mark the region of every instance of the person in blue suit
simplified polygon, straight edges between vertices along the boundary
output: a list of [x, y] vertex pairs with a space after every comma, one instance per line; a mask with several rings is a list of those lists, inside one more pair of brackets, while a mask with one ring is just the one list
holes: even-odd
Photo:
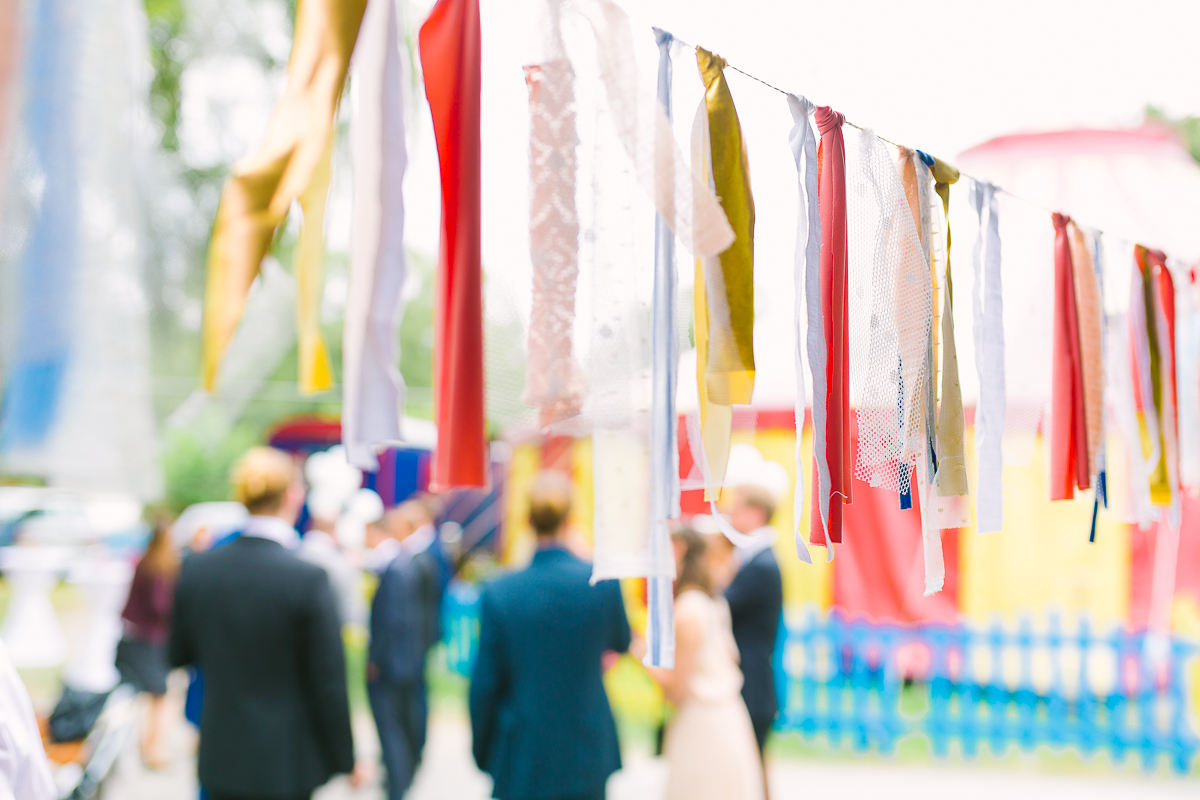
[[732, 526], [739, 531], [757, 537], [755, 544], [735, 548], [731, 556], [736, 573], [725, 592], [730, 611], [734, 637], [739, 651], [744, 679], [742, 692], [754, 729], [760, 753], [764, 752], [768, 735], [778, 711], [773, 661], [782, 613], [783, 594], [781, 573], [772, 548], [778, 535], [770, 525], [775, 509], [775, 499], [767, 489], [754, 485], [742, 485], [731, 488], [727, 515]]
[[441, 602], [449, 577], [448, 561], [428, 507], [418, 500], [409, 500], [386, 514], [383, 527], [400, 543], [396, 554], [384, 568], [371, 606], [369, 657], [367, 668], [368, 693], [380, 740], [389, 800], [400, 800], [410, 787], [421, 759], [427, 731], [427, 700], [425, 674], [428, 651], [441, 639]]
[[607, 651], [626, 652], [632, 640], [618, 581], [604, 581], [590, 586], [591, 566], [570, 553], [559, 538], [570, 507], [570, 481], [560, 473], [544, 473], [537, 478], [530, 494], [530, 521], [537, 535], [537, 550], [528, 569], [495, 580], [484, 588], [481, 598], [479, 650], [470, 685], [469, 701], [475, 761], [494, 780], [493, 795], [498, 800], [602, 800], [608, 778], [621, 764], [615, 723], [602, 681], [602, 658]]

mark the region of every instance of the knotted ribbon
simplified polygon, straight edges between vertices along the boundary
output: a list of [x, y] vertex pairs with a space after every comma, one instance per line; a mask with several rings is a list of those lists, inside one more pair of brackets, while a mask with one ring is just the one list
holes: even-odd
[[1003, 466], [1002, 445], [1006, 408], [1006, 388], [1000, 236], [996, 187], [989, 183], [970, 181], [970, 203], [980, 221], [974, 249], [973, 326], [976, 363], [980, 384], [980, 396], [975, 419], [975, 430], [978, 471], [976, 494], [976, 528], [979, 533], [1000, 531], [1003, 527]]
[[841, 542], [842, 504], [851, 502], [852, 459], [851, 448], [849, 396], [848, 264], [848, 236], [846, 206], [845, 146], [842, 131], [844, 116], [825, 105], [815, 109], [815, 118], [821, 139], [818, 154], [818, 188], [821, 224], [820, 254], [821, 312], [825, 334], [825, 464], [820, 463], [820, 454], [814, 452], [814, 473], [818, 479], [813, 482], [814, 508], [820, 511], [811, 515], [810, 542], [823, 545]]
[[1053, 374], [1050, 435], [1050, 500], [1073, 499], [1075, 488], [1090, 488], [1083, 368], [1074, 274], [1068, 229], [1069, 217], [1056, 212], [1052, 217], [1055, 230], [1055, 306], [1053, 348]]

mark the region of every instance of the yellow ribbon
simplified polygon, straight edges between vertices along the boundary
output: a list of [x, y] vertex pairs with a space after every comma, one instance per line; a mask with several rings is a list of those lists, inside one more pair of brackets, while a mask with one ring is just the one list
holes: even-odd
[[942, 343], [941, 400], [937, 422], [938, 459], [937, 482], [938, 495], [944, 497], [964, 496], [968, 494], [968, 485], [964, 437], [965, 425], [955, 339], [953, 313], [953, 289], [950, 259], [951, 237], [949, 219], [949, 187], [961, 177], [958, 169], [934, 157], [934, 163], [930, 169], [935, 182], [935, 191], [942, 200], [946, 222], [945, 271], [945, 302], [940, 321]]
[[[293, 47], [289, 61], [287, 87], [275, 108], [264, 140], [257, 150], [237, 164], [220, 200], [208, 254], [202, 342], [202, 378], [205, 388], [213, 391], [220, 362], [240, 320], [248, 292], [277, 231], [293, 201], [306, 194], [309, 207], [316, 209], [312, 197], [320, 190], [311, 185], [329, 151], [335, 110], [344, 82], [367, 0], [300, 0], [297, 6]], [[321, 355], [325, 344], [312, 345], [313, 331], [304, 332], [304, 319], [300, 320], [300, 338], [309, 342], [309, 385], [321, 386]], [[297, 268], [316, 269], [306, 277], [317, 285], [309, 289], [319, 298], [320, 256], [314, 259], [301, 253]], [[311, 236], [321, 236], [321, 224], [305, 224]]]
[[727, 307], [728, 323], [720, 312], [706, 326], [709, 339], [705, 371], [709, 394], [713, 402], [725, 405], [750, 403], [754, 382], [753, 326], [754, 322], [753, 249], [754, 210], [745, 144], [737, 114], [723, 71], [726, 61], [701, 48], [697, 48], [697, 60], [705, 86], [710, 140], [713, 185], [736, 237], [732, 245], [719, 255], [720, 272], [723, 279], [723, 297], [713, 298], [722, 312]]
[[754, 210], [745, 145], [736, 110], [723, 73], [724, 60], [701, 48], [697, 48], [697, 62], [705, 87], [706, 136], [694, 144], [699, 152], [693, 154], [700, 179], [714, 188], [735, 235], [734, 243], [716, 257], [697, 259], [694, 299], [698, 391], [702, 439], [708, 468], [708, 500], [716, 500], [726, 470], [732, 435], [732, 404], [749, 404], [754, 383], [753, 328], [753, 242]]
[[331, 174], [332, 136], [324, 156], [314, 172], [310, 184], [299, 199], [303, 215], [303, 222], [297, 252], [295, 267], [297, 298], [299, 389], [302, 393], [314, 393], [331, 389], [334, 383], [328, 351], [320, 323], [320, 307], [322, 295], [322, 272], [324, 261], [323, 223]]

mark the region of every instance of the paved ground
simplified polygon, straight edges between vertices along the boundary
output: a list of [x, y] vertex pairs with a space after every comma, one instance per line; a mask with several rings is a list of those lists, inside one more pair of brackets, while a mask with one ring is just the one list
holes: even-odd
[[[1047, 775], [1043, 773], [973, 769], [963, 766], [911, 766], [875, 761], [822, 763], [808, 760], [778, 760], [770, 765], [771, 800], [797, 800], [824, 797], [862, 798], [881, 797], [893, 800], [964, 797], [973, 800], [1068, 800], [1075, 797], [1090, 800], [1169, 800], [1200, 797], [1200, 780], [1159, 775], [1145, 778]], [[407, 800], [487, 800], [491, 780], [476, 770], [470, 755], [469, 728], [460, 716], [442, 716], [432, 719], [427, 755]], [[174, 760], [170, 769], [159, 774], [145, 771], [131, 745], [106, 788], [105, 800], [189, 800], [195, 796], [194, 763], [195, 736], [187, 726], [180, 724], [173, 737]], [[626, 768], [611, 778], [608, 800], [644, 800], [662, 797], [666, 771], [660, 760], [633, 753], [627, 757]], [[382, 800], [383, 794], [377, 782], [356, 792], [341, 778], [318, 792], [317, 800]], [[369, 716], [356, 719], [356, 740], [360, 752], [372, 758], [379, 748]]]

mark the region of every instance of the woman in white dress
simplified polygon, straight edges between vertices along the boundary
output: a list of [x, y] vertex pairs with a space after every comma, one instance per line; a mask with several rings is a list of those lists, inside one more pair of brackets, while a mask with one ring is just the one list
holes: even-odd
[[732, 635], [729, 608], [722, 597], [714, 595], [709, 549], [703, 536], [686, 529], [673, 535], [678, 572], [675, 588], [676, 667], [672, 670], [650, 669], [678, 711], [666, 730], [663, 753], [668, 766], [666, 800], [762, 800], [764, 794], [762, 770], [751, 721], [740, 693], [743, 679], [738, 663], [738, 651]]

